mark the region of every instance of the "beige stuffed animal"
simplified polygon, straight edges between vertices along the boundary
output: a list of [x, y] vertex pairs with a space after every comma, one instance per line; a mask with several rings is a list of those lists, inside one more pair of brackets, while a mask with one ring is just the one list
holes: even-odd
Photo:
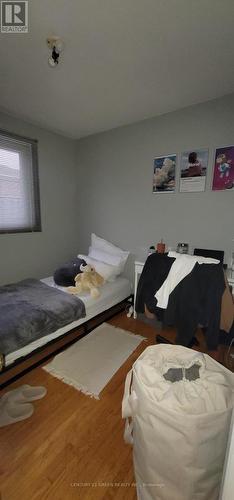
[[75, 277], [75, 287], [68, 287], [69, 292], [75, 294], [83, 294], [81, 293], [89, 291], [92, 298], [97, 298], [100, 294], [98, 287], [104, 283], [104, 278], [99, 274], [95, 270], [92, 266], [88, 265], [82, 265], [81, 263], [80, 269], [82, 272]]

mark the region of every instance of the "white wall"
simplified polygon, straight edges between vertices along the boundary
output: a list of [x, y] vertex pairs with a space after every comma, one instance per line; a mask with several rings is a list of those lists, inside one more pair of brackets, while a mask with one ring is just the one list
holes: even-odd
[[[195, 246], [225, 250], [226, 261], [230, 261], [231, 252], [234, 248], [234, 225], [233, 221], [234, 203], [234, 191], [212, 192], [210, 188], [215, 147], [234, 144], [234, 93], [233, 95], [191, 107], [132, 125], [123, 127], [82, 139], [77, 142], [77, 174], [81, 182], [78, 200], [78, 211], [82, 213], [83, 223], [80, 234], [81, 250], [86, 251], [89, 245], [90, 233], [93, 231], [132, 252], [133, 256], [141, 253], [143, 247], [147, 247], [163, 238], [168, 245], [174, 247], [181, 241], [188, 242], [192, 250]], [[157, 156], [190, 150], [209, 147], [209, 165], [206, 191], [201, 193], [178, 193], [178, 182], [176, 193], [152, 194], [153, 158]]]
[[74, 157], [75, 149], [75, 142], [46, 131], [4, 114], [0, 114], [0, 128], [24, 136], [38, 139], [39, 170], [41, 203], [42, 233], [0, 234], [0, 285], [9, 282], [28, 277], [40, 277], [50, 275], [59, 264], [76, 255], [79, 247], [79, 233], [77, 211], [78, 180]]

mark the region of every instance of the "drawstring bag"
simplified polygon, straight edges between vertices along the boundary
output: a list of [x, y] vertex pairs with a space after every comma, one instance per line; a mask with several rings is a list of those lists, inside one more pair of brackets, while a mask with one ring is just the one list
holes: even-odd
[[162, 345], [147, 347], [134, 364], [125, 381], [125, 389], [122, 405], [122, 417], [126, 419], [124, 437], [125, 441], [133, 445], [133, 458], [138, 500], [218, 500], [234, 398], [234, 374], [207, 355], [182, 346]]

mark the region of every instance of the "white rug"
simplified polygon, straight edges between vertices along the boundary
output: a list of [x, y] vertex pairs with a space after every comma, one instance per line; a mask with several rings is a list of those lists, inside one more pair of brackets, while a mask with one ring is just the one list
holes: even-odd
[[145, 338], [139, 335], [136, 335], [119, 328], [114, 327], [107, 323], [103, 323], [85, 337], [55, 357], [44, 369], [56, 377], [86, 394], [99, 399], [99, 394], [115, 373], [137, 347]]

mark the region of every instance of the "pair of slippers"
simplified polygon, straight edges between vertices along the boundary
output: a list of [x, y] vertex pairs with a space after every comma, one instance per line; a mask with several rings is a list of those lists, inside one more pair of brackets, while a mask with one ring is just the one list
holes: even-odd
[[31, 402], [42, 398], [46, 395], [47, 391], [45, 387], [39, 386], [23, 385], [15, 389], [4, 394], [0, 399], [0, 428], [22, 420], [29, 418], [33, 414], [34, 410], [34, 406]]

